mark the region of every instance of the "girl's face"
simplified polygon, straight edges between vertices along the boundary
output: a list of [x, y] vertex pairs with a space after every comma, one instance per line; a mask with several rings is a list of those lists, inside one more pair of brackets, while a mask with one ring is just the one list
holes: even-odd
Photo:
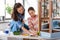
[[21, 7], [17, 8], [18, 13], [23, 14], [24, 13], [24, 9], [21, 5]]
[[35, 11], [31, 10], [30, 9], [29, 13], [31, 17], [34, 17], [35, 15]]

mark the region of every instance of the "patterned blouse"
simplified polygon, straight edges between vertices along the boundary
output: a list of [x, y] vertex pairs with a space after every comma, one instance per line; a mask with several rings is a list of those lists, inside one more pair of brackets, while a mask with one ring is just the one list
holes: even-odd
[[34, 18], [30, 17], [28, 19], [28, 26], [31, 27], [32, 26], [37, 32], [38, 30], [38, 18], [37, 14]]

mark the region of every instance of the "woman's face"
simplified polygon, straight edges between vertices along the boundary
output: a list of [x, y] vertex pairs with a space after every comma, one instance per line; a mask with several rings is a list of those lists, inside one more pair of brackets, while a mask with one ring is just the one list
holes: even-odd
[[18, 13], [23, 14], [24, 13], [24, 9], [21, 5], [21, 7], [17, 8]]
[[29, 13], [31, 17], [34, 17], [35, 15], [35, 11], [31, 10], [30, 9]]

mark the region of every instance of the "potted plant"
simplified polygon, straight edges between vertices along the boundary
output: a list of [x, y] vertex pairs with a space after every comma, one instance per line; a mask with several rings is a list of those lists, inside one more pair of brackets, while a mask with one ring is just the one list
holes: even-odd
[[11, 6], [7, 5], [6, 8], [7, 13], [11, 14], [12, 8]]
[[[21, 34], [20, 27], [19, 29], [16, 25], [16, 29], [18, 29], [12, 33], [15, 35], [20, 35]], [[11, 29], [11, 31], [13, 27], [12, 25]]]
[[16, 35], [20, 35], [22, 33], [19, 31], [14, 31], [13, 34]]

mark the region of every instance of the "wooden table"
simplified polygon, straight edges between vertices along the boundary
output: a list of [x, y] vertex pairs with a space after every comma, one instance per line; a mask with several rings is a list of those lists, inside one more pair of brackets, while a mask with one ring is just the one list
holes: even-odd
[[[15, 38], [15, 40], [21, 39], [28, 39], [31, 40], [29, 39], [35, 40], [33, 39], [42, 40], [60, 40], [60, 39], [56, 38], [46, 38], [48, 37], [44, 38], [39, 36], [35, 37], [28, 36], [16, 35], [8, 35], [2, 36], [1, 34], [0, 39], [12, 40], [8, 38], [13, 38], [11, 39]], [[16, 39], [16, 38], [17, 38], [18, 39]]]
[[39, 36], [37, 37], [26, 36], [18, 35], [20, 36], [13, 35], [15, 36], [9, 36], [6, 38], [17, 38], [21, 39], [19, 38], [25, 39], [23, 38], [28, 39], [30, 39], [35, 40], [33, 39], [40, 40], [56, 40], [56, 38], [44, 38]]

